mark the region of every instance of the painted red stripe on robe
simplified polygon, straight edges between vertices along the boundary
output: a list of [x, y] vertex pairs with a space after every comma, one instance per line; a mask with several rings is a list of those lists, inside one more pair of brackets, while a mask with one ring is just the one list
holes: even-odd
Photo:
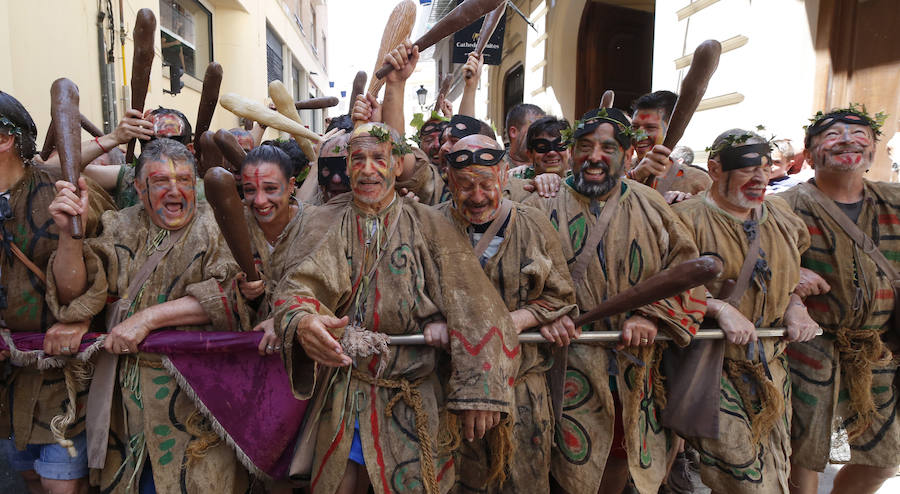
[[461, 333], [455, 330], [450, 330], [450, 336], [458, 338], [468, 353], [473, 356], [478, 356], [483, 348], [490, 340], [496, 334], [500, 340], [502, 349], [508, 358], [513, 358], [519, 353], [520, 347], [518, 344], [511, 349], [506, 346], [503, 335], [497, 327], [492, 327], [477, 344], [473, 346], [469, 340]]
[[785, 352], [789, 359], [803, 364], [814, 369], [819, 370], [823, 369], [822, 363], [806, 355], [796, 351], [788, 347]]
[[331, 445], [327, 451], [317, 472], [315, 477], [312, 482], [310, 486], [311, 490], [315, 490], [315, 487], [329, 458], [333, 453], [337, 446], [340, 442], [345, 428], [345, 419], [341, 421], [341, 422], [339, 431]]
[[900, 219], [896, 215], [888, 214], [882, 214], [878, 216], [878, 224], [896, 225], [900, 225]]

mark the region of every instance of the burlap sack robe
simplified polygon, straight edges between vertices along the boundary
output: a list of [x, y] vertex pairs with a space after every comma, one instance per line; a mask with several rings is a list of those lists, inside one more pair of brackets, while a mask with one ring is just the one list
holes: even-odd
[[[17, 449], [24, 449], [26, 444], [44, 444], [55, 443], [49, 425], [52, 418], [65, 412], [68, 406], [66, 385], [62, 368], [53, 368], [42, 371], [28, 367], [14, 367], [11, 375], [4, 381], [0, 381], [0, 437], [9, 437], [11, 423]], [[45, 271], [51, 254], [57, 249], [58, 231], [47, 209], [56, 195], [55, 182], [61, 179], [59, 170], [39, 165], [26, 166], [24, 176], [11, 188], [9, 200], [13, 215], [2, 227], [12, 236], [13, 241], [38, 268]], [[0, 282], [6, 288], [7, 306], [0, 315], [10, 332], [46, 332], [57, 320], [45, 302], [46, 289], [38, 278], [13, 255], [0, 249], [1, 275]], [[88, 178], [89, 192], [89, 209], [82, 219], [86, 236], [94, 236], [102, 211], [115, 208], [105, 191]], [[84, 430], [84, 409], [88, 382], [74, 382], [76, 389], [76, 419], [65, 435], [70, 438]]]
[[[248, 471], [240, 464], [233, 450], [210, 429], [210, 425], [173, 377], [162, 365], [158, 355], [140, 354], [120, 357], [116, 392], [113, 397], [109, 442], [105, 465], [95, 480], [105, 492], [136, 492], [140, 468], [149, 460], [158, 493], [246, 492], [249, 485]], [[200, 301], [212, 323], [201, 327], [182, 326], [173, 329], [189, 331], [246, 331], [250, 329], [249, 312], [233, 278], [240, 270], [232, 258], [208, 205], [203, 202], [197, 204], [197, 214], [187, 230], [150, 276], [133, 306], [132, 313], [156, 304], [190, 295]], [[85, 256], [88, 278], [88, 291], [65, 306], [59, 306], [51, 270], [48, 281], [51, 286], [47, 302], [60, 320], [77, 320], [99, 314], [110, 299], [115, 300], [125, 293], [131, 278], [153, 251], [147, 249], [162, 231], [152, 223], [141, 204], [116, 212], [103, 214], [101, 236], [85, 241]]]
[[[702, 481], [716, 492], [769, 494], [788, 493], [790, 446], [790, 390], [784, 341], [780, 338], [761, 338], [763, 356], [756, 347], [754, 360], [748, 360], [748, 345], [725, 344], [725, 363], [722, 371], [719, 410], [719, 439], [686, 438], [700, 454]], [[756, 230], [760, 236], [760, 259], [765, 261], [765, 268], [756, 269], [738, 307], [741, 313], [758, 327], [780, 326], [792, 292], [799, 279], [800, 255], [809, 247], [809, 235], [803, 222], [793, 214], [782, 199], [772, 196], [763, 202]], [[724, 262], [724, 269], [718, 280], [706, 286], [717, 297], [724, 280], [737, 279], [750, 244], [742, 222], [717, 206], [704, 194], [673, 206], [676, 212], [686, 225], [702, 255], [714, 254]], [[758, 372], [751, 372], [746, 366], [753, 366]], [[768, 397], [763, 393], [767, 388], [772, 391]], [[755, 428], [760, 437], [753, 437]]]
[[[514, 204], [502, 236], [503, 240], [495, 254], [486, 260], [483, 269], [503, 299], [509, 312], [522, 308], [532, 313], [542, 326], [567, 314], [572, 315], [576, 307], [574, 289], [555, 231], [542, 211], [519, 204]], [[522, 360], [516, 376], [513, 430], [513, 456], [507, 477], [501, 489], [496, 485], [484, 486], [489, 474], [490, 454], [484, 441], [464, 442], [459, 455], [457, 469], [458, 492], [478, 491], [519, 493], [524, 492], [549, 492], [550, 453], [553, 439], [553, 417], [545, 373], [552, 365], [552, 346], [545, 344], [522, 344]], [[448, 202], [436, 208], [463, 233], [468, 235], [469, 223], [456, 212]], [[499, 217], [493, 221], [507, 221]]]
[[[623, 407], [624, 435], [630, 473], [639, 491], [644, 494], [656, 493], [665, 476], [666, 458], [671, 449], [672, 434], [661, 426], [659, 397], [663, 396], [658, 372], [659, 344], [653, 345], [635, 357], [624, 352], [613, 353], [610, 347], [579, 344], [570, 347], [565, 386], [562, 423], [558, 427], [551, 471], [554, 477], [568, 492], [594, 494], [599, 487], [612, 442], [614, 425], [613, 392], [617, 392]], [[684, 226], [657, 192], [633, 181], [622, 179], [619, 206], [588, 265], [584, 281], [576, 284], [576, 296], [580, 311], [588, 311], [609, 297], [668, 267], [697, 257], [697, 250]], [[579, 194], [571, 188], [571, 178], [566, 180], [557, 197], [548, 199], [535, 198], [525, 202], [542, 208], [556, 228], [570, 269], [596, 222], [604, 204]], [[660, 332], [668, 334], [681, 346], [688, 344], [705, 314], [705, 297], [701, 287], [638, 309], [638, 313], [658, 319]], [[628, 314], [621, 314], [593, 324], [585, 330], [620, 330]]]
[[[421, 334], [425, 323], [438, 317], [447, 320], [451, 341], [451, 373], [445, 397], [436, 374], [438, 349], [424, 346], [393, 346], [381, 378], [398, 383], [410, 383], [421, 395], [421, 411], [427, 415], [427, 423], [416, 423], [413, 406], [404, 399], [395, 402], [389, 416], [386, 407], [399, 390], [371, 383], [381, 357], [358, 358], [350, 378], [345, 368], [339, 371], [332, 384], [330, 399], [318, 421], [319, 429], [311, 482], [312, 492], [334, 493], [346, 468], [356, 419], [359, 425], [366, 466], [375, 492], [424, 492], [419, 453], [425, 441], [436, 443], [439, 430], [438, 411], [443, 407], [454, 413], [467, 408], [512, 413], [514, 379], [520, 351], [512, 323], [504, 304], [480, 268], [465, 238], [428, 206], [399, 198], [377, 216], [365, 216], [352, 203], [336, 216], [318, 248], [296, 265], [289, 267], [276, 292], [276, 328], [283, 336], [283, 355], [296, 396], [308, 399], [313, 383], [307, 378], [315, 366], [296, 341], [296, 325], [306, 314], [362, 314], [361, 323], [367, 330], [392, 335]], [[446, 492], [455, 482], [452, 458], [442, 451], [432, 456], [440, 492]], [[385, 252], [361, 293], [358, 307], [353, 307], [354, 282], [370, 271], [376, 246]], [[385, 239], [393, 221], [398, 222], [392, 237]], [[368, 261], [365, 256], [366, 240], [372, 242]]]
[[[793, 344], [787, 350], [791, 368], [793, 392], [793, 462], [806, 468], [823, 471], [829, 459], [832, 431], [835, 427], [849, 431], [850, 463], [889, 468], [900, 463], [900, 424], [897, 420], [898, 405], [896, 383], [898, 364], [883, 343], [899, 336], [889, 334], [888, 320], [896, 303], [891, 283], [868, 255], [856, 248], [852, 240], [800, 186], [780, 194], [806, 224], [811, 237], [811, 245], [802, 258], [802, 265], [816, 272], [830, 284], [831, 292], [823, 296], [809, 297], [806, 301], [810, 314], [826, 333], [807, 343]], [[878, 248], [890, 261], [900, 261], [900, 187], [894, 184], [877, 183], [864, 180], [864, 201], [857, 224], [861, 230], [874, 240]]]
[[413, 154], [415, 161], [415, 167], [413, 175], [409, 180], [396, 183], [398, 187], [405, 188], [414, 193], [422, 204], [431, 205], [436, 205], [450, 199], [449, 190], [439, 171], [438, 167], [431, 163], [427, 155], [420, 149], [414, 147]]

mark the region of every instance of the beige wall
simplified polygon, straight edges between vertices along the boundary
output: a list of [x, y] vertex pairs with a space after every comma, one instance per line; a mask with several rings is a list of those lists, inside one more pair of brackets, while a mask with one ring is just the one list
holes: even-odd
[[[50, 119], [49, 87], [57, 77], [69, 77], [80, 87], [81, 112], [102, 128], [101, 88], [99, 71], [96, 17], [97, 0], [31, 0], [27, 2], [0, 2], [0, 88], [18, 98], [31, 113], [39, 129], [38, 141], [42, 141]], [[318, 72], [312, 79], [323, 92], [328, 92], [328, 78], [321, 49], [322, 32], [327, 29], [327, 10], [321, 0], [225, 0], [200, 0], [212, 14], [213, 46], [214, 59], [223, 66], [224, 72], [221, 93], [234, 92], [263, 102], [267, 95], [266, 52], [266, 20], [283, 40], [295, 59], [309, 72]], [[161, 61], [160, 40], [157, 34], [154, 60], [145, 108], [161, 106], [177, 108], [195, 122], [205, 66], [198, 62], [198, 78], [183, 75], [184, 88], [176, 97], [162, 92], [169, 87], [168, 68], [164, 74]], [[133, 45], [131, 36], [136, 12], [141, 8], [150, 8], [158, 16], [159, 0], [122, 0], [128, 34], [125, 50], [127, 77], [131, 78]], [[314, 54], [306, 37], [311, 29], [311, 20], [304, 20], [305, 34], [301, 34], [293, 20], [291, 7], [293, 3], [305, 8], [308, 16], [314, 7], [318, 12], [319, 55]], [[123, 113], [122, 53], [117, 33], [115, 44], [116, 103], [119, 118]], [[219, 107], [215, 113], [211, 128], [230, 128], [237, 125], [237, 117]], [[118, 1], [113, 0], [117, 31], [119, 26]], [[285, 57], [285, 66], [289, 67], [290, 57]]]

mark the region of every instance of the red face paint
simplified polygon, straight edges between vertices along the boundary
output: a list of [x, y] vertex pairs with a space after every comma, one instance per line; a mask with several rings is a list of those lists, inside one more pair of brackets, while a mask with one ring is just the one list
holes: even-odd
[[813, 137], [811, 145], [811, 152], [815, 166], [835, 171], [852, 171], [862, 169], [868, 169], [874, 158], [874, 145], [872, 131], [867, 125], [848, 124], [844, 122], [836, 122], [819, 135]]
[[146, 176], [143, 185], [138, 190], [144, 207], [154, 224], [162, 228], [170, 230], [178, 230], [191, 221], [194, 215], [196, 207], [196, 178], [192, 166], [188, 163], [168, 161], [147, 162], [142, 173]]
[[505, 176], [505, 166], [490, 166], [472, 165], [462, 169], [449, 168], [448, 173], [450, 189], [457, 212], [466, 219], [469, 223], [479, 225], [489, 222], [497, 215], [502, 198], [503, 180]]
[[[608, 174], [614, 176], [620, 175], [624, 168], [624, 153], [616, 139], [612, 124], [601, 124], [591, 133], [583, 136], [577, 140], [572, 149], [573, 167], [573, 174], [577, 175], [581, 174], [586, 182], [602, 182], [606, 180]], [[585, 166], [586, 163], [602, 164], [604, 166]]]
[[278, 166], [273, 163], [264, 162], [246, 165], [242, 168], [241, 183], [244, 194], [244, 202], [251, 211], [258, 222], [263, 223], [289, 220], [291, 212], [290, 207], [290, 193], [293, 186]]
[[395, 180], [395, 169], [396, 163], [391, 154], [391, 144], [378, 142], [373, 139], [358, 139], [351, 143], [348, 163], [350, 186], [354, 194], [354, 199], [361, 203], [379, 208], [383, 203], [387, 203], [393, 197]]
[[648, 109], [650, 110], [637, 110], [632, 121], [632, 128], [636, 130], [640, 130], [647, 134], [646, 138], [636, 142], [634, 144], [638, 160], [642, 159], [644, 155], [652, 149], [653, 145], [662, 144], [667, 128], [667, 124], [664, 120], [662, 110]]

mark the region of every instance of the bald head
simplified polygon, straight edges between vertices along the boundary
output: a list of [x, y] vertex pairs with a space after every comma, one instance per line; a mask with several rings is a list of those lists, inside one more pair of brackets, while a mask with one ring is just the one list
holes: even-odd
[[463, 138], [451, 147], [451, 152], [459, 151], [464, 149], [472, 151], [479, 149], [494, 149], [501, 150], [505, 149], [494, 139], [480, 134], [475, 134]]

